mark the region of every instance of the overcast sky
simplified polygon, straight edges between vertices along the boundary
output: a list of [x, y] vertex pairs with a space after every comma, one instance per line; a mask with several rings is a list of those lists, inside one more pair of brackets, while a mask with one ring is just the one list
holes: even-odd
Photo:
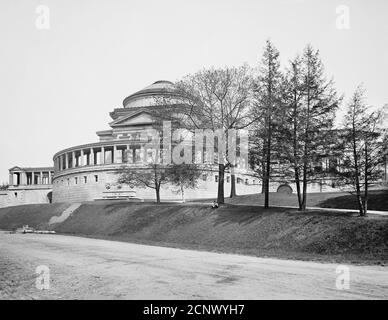
[[[160, 79], [174, 81], [186, 74], [208, 66], [235, 66], [246, 62], [252, 66], [257, 65], [266, 39], [270, 37], [279, 50], [284, 65], [309, 42], [320, 50], [328, 75], [334, 77], [338, 89], [347, 99], [359, 82], [364, 82], [370, 104], [381, 106], [388, 102], [387, 80], [388, 68], [388, 0], [356, 1], [273, 0], [269, 1], [249, 0], [178, 0], [174, 1], [52, 0], [31, 1], [25, 0], [1, 0], [0, 5], [0, 145], [1, 149], [0, 168], [0, 182], [8, 181], [8, 169], [13, 166], [51, 166], [53, 154], [64, 148], [97, 141], [96, 131], [108, 129], [109, 112], [122, 105], [122, 100], [128, 95]], [[336, 23], [338, 16], [336, 10], [339, 5], [347, 5], [350, 11], [350, 29], [338, 29]], [[42, 16], [35, 11], [40, 4], [50, 9], [50, 28], [42, 30], [36, 27], [37, 18]]]

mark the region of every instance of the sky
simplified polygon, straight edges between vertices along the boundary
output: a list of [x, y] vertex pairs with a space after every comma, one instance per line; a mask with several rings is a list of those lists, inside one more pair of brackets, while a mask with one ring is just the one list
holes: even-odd
[[158, 80], [175, 81], [186, 75], [208, 67], [236, 66], [247, 63], [253, 67], [257, 66], [266, 40], [270, 38], [279, 50], [283, 67], [309, 43], [320, 51], [328, 77], [333, 77], [338, 91], [348, 99], [358, 84], [362, 82], [367, 91], [368, 103], [378, 107], [388, 103], [387, 79], [388, 71], [388, 1], [384, 0], [324, 0], [165, 0], [161, 1], [113, 0], [1, 0], [0, 6], [0, 182], [8, 182], [8, 169], [14, 166], [53, 166], [52, 158], [55, 153], [65, 148], [98, 141], [95, 131], [109, 129], [109, 112], [121, 106], [125, 97]]

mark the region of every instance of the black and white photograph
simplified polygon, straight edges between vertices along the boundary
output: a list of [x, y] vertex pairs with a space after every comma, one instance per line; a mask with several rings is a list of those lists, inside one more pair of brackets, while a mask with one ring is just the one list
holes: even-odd
[[0, 300], [110, 300], [141, 301], [134, 314], [150, 319], [209, 316], [241, 318], [257, 308], [247, 303], [259, 300], [388, 300], [388, 2], [384, 0], [110, 0], [0, 0]]

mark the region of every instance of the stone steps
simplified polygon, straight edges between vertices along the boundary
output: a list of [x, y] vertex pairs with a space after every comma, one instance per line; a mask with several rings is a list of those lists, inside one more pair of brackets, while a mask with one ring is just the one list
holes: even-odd
[[70, 215], [82, 205], [82, 203], [75, 203], [71, 205], [66, 209], [66, 210], [62, 212], [61, 216], [54, 216], [50, 218], [49, 225], [51, 225], [57, 223], [61, 223], [63, 222], [70, 217]]

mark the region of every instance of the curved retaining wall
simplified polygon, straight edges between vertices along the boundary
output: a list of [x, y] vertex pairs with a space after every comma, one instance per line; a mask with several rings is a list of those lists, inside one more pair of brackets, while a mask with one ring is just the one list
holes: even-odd
[[[88, 166], [80, 168], [70, 169], [61, 172], [55, 175], [53, 185], [53, 202], [76, 202], [91, 201], [102, 198], [107, 191], [117, 191], [132, 190], [136, 191], [136, 197], [148, 200], [155, 200], [155, 190], [150, 188], [142, 188], [136, 187], [133, 189], [126, 185], [121, 186], [117, 184], [118, 175], [116, 172], [123, 164], [110, 165]], [[185, 199], [206, 198], [213, 198], [217, 197], [217, 190], [218, 184], [215, 176], [219, 174], [215, 171], [203, 171], [207, 176], [206, 182], [200, 177], [198, 183], [198, 188], [185, 190]], [[252, 183], [255, 178], [240, 173], [235, 176], [241, 179], [243, 183], [236, 184], [237, 195], [250, 194], [261, 192], [261, 185]], [[162, 185], [161, 192], [161, 200], [181, 200], [181, 194], [177, 192], [177, 188], [170, 185]], [[230, 192], [230, 182], [228, 183], [225, 178], [225, 195], [228, 196]], [[143, 166], [133, 165], [133, 170], [144, 170]], [[245, 184], [246, 179], [248, 179], [249, 185]], [[229, 176], [227, 172], [225, 177]]]
[[[106, 141], [74, 147], [61, 151], [54, 155], [54, 161], [55, 173], [53, 179], [53, 202], [77, 202], [90, 201], [103, 198], [104, 193], [115, 191], [136, 191], [136, 197], [155, 200], [155, 190], [148, 188], [137, 188], [132, 189], [128, 186], [117, 186], [118, 175], [117, 170], [124, 165], [128, 166], [134, 170], [145, 170], [144, 166], [139, 160], [136, 152], [145, 142], [142, 137], [136, 136], [132, 139], [126, 140]], [[207, 174], [206, 182], [201, 176], [198, 183], [198, 188], [185, 190], [185, 199], [204, 198], [216, 198], [218, 185], [216, 178], [218, 166], [210, 167], [207, 164], [202, 173]], [[261, 192], [261, 186], [258, 179], [249, 174], [248, 170], [236, 168], [236, 179], [239, 178], [240, 182], [236, 184], [237, 194], [251, 194]], [[163, 185], [161, 189], [161, 200], [181, 200], [181, 195], [174, 186]], [[228, 196], [230, 192], [230, 183], [226, 178], [229, 174], [225, 173], [225, 195]]]
[[42, 204], [51, 202], [48, 197], [52, 190], [51, 185], [44, 187], [34, 186], [34, 188], [21, 186], [19, 187], [12, 187], [8, 190], [0, 191], [0, 207], [4, 207], [21, 205], [28, 204]]

